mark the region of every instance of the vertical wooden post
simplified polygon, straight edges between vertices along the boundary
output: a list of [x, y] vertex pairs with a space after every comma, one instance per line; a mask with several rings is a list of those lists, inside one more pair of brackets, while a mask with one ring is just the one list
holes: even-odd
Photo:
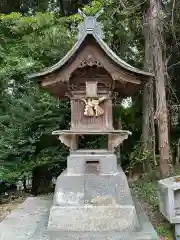
[[108, 151], [112, 152], [113, 151], [114, 151], [112, 144], [112, 134], [109, 134], [108, 137]]
[[71, 145], [70, 150], [71, 152], [79, 150], [78, 149], [78, 136], [76, 135], [72, 135], [71, 138]]

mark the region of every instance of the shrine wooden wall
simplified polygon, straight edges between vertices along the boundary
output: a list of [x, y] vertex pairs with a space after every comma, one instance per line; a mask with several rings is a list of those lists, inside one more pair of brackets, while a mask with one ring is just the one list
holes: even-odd
[[101, 131], [104, 130], [112, 130], [113, 126], [112, 125], [112, 101], [110, 98], [100, 105], [103, 109], [104, 110], [104, 114], [98, 117], [89, 117], [84, 115], [84, 111], [85, 105], [81, 100], [72, 100], [71, 103], [71, 128], [75, 130], [90, 130], [88, 129]]
[[[71, 129], [76, 130], [84, 130], [82, 131], [95, 130], [99, 131], [108, 130], [113, 130], [112, 121], [112, 104], [111, 93], [112, 89], [113, 81], [111, 77], [104, 68], [96, 62], [96, 65], [91, 67], [87, 66], [83, 66], [75, 71], [72, 75], [69, 84], [69, 89], [71, 93]], [[95, 82], [97, 83], [97, 95], [95, 99], [106, 96], [108, 98], [104, 102], [100, 103], [100, 106], [104, 111], [103, 115], [96, 117], [89, 117], [85, 115], [84, 116], [85, 104], [82, 99], [86, 99], [88, 98], [86, 86], [87, 86], [86, 82], [92, 83]], [[88, 90], [89, 94], [95, 90], [90, 87], [91, 89]], [[93, 84], [89, 84], [89, 86], [93, 86]]]

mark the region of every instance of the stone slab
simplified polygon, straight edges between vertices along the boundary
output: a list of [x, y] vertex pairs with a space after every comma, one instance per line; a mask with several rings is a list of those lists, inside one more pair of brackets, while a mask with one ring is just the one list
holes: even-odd
[[[139, 223], [136, 215], [136, 211], [134, 206], [121, 206], [117, 205], [101, 206], [86, 205], [84, 206], [77, 206], [75, 207], [71, 206], [65, 207], [55, 206], [51, 208], [49, 220], [48, 225], [48, 230], [52, 231], [52, 230], [64, 232], [62, 231], [87, 231], [101, 231], [99, 232], [106, 231], [118, 231], [122, 232], [129, 231], [135, 231], [139, 227]], [[63, 221], [59, 221], [59, 219], [63, 219]]]
[[86, 168], [86, 161], [99, 161], [99, 173], [102, 174], [112, 174], [117, 172], [117, 158], [115, 154], [109, 154], [103, 153], [105, 154], [100, 153], [92, 154], [87, 154], [81, 155], [83, 154], [74, 153], [76, 154], [71, 154], [67, 159], [67, 174], [74, 174], [72, 173], [81, 174], [85, 174]]
[[[156, 240], [158, 239], [157, 235], [152, 226], [144, 214], [140, 210], [139, 217], [140, 215], [141, 228], [139, 231], [131, 233], [121, 233], [117, 231], [103, 232], [62, 232], [56, 231], [49, 233], [47, 231], [47, 226], [49, 214], [49, 210], [53, 200], [49, 197], [45, 198], [40, 198], [33, 197], [29, 198], [15, 210], [10, 213], [5, 220], [0, 223], [0, 240], [133, 240]], [[58, 220], [63, 222], [63, 218]]]
[[112, 153], [112, 151], [108, 151], [107, 149], [79, 149], [71, 153], [74, 155], [84, 155], [82, 156], [86, 155], [84, 156], [91, 154], [91, 155], [96, 154], [103, 155], [107, 154], [105, 155], [111, 155]]
[[107, 129], [103, 130], [102, 129], [94, 130], [92, 129], [90, 132], [89, 129], [73, 130], [73, 129], [71, 130], [57, 130], [52, 132], [53, 135], [58, 135], [62, 134], [67, 135], [80, 135], [85, 134], [90, 135], [94, 135], [99, 134], [97, 135], [112, 134], [125, 135], [132, 135], [132, 133], [130, 131], [114, 129], [110, 130], [105, 130]]

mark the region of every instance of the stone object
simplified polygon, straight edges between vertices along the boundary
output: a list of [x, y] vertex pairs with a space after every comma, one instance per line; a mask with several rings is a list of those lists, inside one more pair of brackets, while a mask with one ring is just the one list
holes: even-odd
[[178, 223], [180, 223], [180, 182], [176, 182], [176, 177], [171, 177], [159, 181], [158, 183], [159, 189], [159, 204], [161, 213], [162, 213], [169, 222], [173, 224]]
[[175, 176], [177, 177], [172, 177], [161, 180], [158, 182], [159, 192], [159, 203], [160, 211], [163, 215], [171, 224], [175, 224], [175, 231], [176, 239], [179, 240], [180, 238], [180, 183], [178, 180], [180, 177], [180, 176]]

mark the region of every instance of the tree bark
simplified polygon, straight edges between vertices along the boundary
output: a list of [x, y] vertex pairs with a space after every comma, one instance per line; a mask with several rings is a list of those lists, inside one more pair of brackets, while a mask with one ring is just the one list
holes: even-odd
[[[144, 150], [149, 152], [151, 154], [154, 165], [156, 165], [155, 144], [155, 136], [154, 115], [154, 78], [150, 78], [148, 83], [144, 85], [143, 94], [143, 125], [142, 130], [143, 146]], [[143, 21], [143, 29], [145, 40], [145, 53], [144, 66], [144, 70], [148, 72], [152, 72], [153, 70], [152, 48], [152, 45], [150, 39], [150, 31], [148, 21], [148, 17], [146, 12], [144, 12]], [[151, 165], [149, 161], [145, 163], [146, 168], [146, 172], [151, 170]]]
[[157, 120], [158, 126], [159, 149], [160, 159], [160, 168], [161, 174], [163, 178], [169, 176], [169, 156], [170, 158], [169, 150], [168, 127], [167, 107], [166, 102], [165, 79], [165, 75], [164, 50], [163, 48], [165, 43], [164, 40], [163, 12], [161, 2], [161, 0], [150, 0], [149, 5], [148, 13], [149, 17], [148, 19], [149, 21], [150, 31], [151, 43], [153, 47], [152, 49], [153, 67], [154, 72], [155, 76], [156, 96], [156, 108], [155, 119]]

